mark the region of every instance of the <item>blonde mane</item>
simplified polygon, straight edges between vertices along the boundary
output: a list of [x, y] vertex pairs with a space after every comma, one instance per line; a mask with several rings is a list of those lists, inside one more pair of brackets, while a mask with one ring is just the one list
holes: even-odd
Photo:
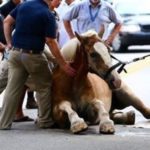
[[[76, 37], [70, 40], [62, 47], [61, 52], [66, 61], [72, 61], [74, 58], [76, 50], [78, 45], [80, 45], [80, 42], [79, 41]], [[98, 37], [98, 33], [94, 30], [88, 30], [87, 32], [80, 34], [85, 37], [90, 37], [94, 35]]]

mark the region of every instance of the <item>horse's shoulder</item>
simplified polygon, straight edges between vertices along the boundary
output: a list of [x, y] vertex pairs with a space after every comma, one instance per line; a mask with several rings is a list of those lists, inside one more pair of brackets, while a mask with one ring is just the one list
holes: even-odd
[[107, 83], [105, 82], [107, 81], [105, 81], [100, 77], [97, 75], [93, 73], [88, 73], [88, 78], [94, 90], [97, 94], [98, 95], [102, 96], [104, 95], [108, 95], [112, 92], [111, 91]]

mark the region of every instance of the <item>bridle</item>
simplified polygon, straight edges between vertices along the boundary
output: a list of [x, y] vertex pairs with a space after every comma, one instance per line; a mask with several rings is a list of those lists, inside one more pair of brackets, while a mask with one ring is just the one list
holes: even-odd
[[113, 65], [104, 73], [102, 74], [104, 75], [100, 75], [89, 66], [89, 72], [95, 73], [96, 74], [100, 76], [105, 80], [110, 76], [111, 72], [117, 68], [118, 68], [117, 72], [120, 73], [121, 73], [123, 70], [126, 74], [127, 72], [125, 68], [125, 66], [131, 63], [141, 60], [145, 59], [145, 58], [150, 56], [150, 54], [146, 55], [142, 57], [135, 58], [130, 61], [122, 61], [117, 58], [111, 54], [110, 53], [111, 58], [112, 58], [117, 61], [119, 61], [117, 63]]
[[114, 58], [112, 59], [119, 61], [111, 67], [109, 69], [106, 73], [105, 76], [106, 79], [112, 71], [117, 68], [118, 68], [117, 72], [120, 73], [123, 71], [126, 73], [127, 73], [126, 69], [124, 67], [128, 64], [141, 60], [145, 59], [145, 58], [150, 56], [150, 54], [146, 55], [142, 57], [135, 58], [130, 61], [122, 61], [117, 58], [111, 54], [110, 53], [111, 58]]
[[[111, 54], [110, 53], [110, 57], [117, 61], [118, 61], [118, 62], [110, 67], [107, 71], [100, 74], [99, 74], [90, 67], [90, 64], [88, 68], [89, 72], [94, 73], [101, 77], [105, 80], [109, 79], [108, 78], [111, 74], [111, 72], [117, 68], [118, 68], [117, 72], [120, 73], [121, 73], [123, 70], [126, 74], [127, 72], [125, 68], [126, 65], [137, 61], [145, 59], [145, 58], [150, 56], [150, 54], [146, 55], [142, 57], [135, 58], [129, 61], [122, 61], [117, 58]], [[110, 47], [104, 44], [106, 43], [104, 41], [103, 43], [108, 49], [109, 51], [110, 49]], [[103, 41], [98, 40], [98, 41], [102, 42]]]

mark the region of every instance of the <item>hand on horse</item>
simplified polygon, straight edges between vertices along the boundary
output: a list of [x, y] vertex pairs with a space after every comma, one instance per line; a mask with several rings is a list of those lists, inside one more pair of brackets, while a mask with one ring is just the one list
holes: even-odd
[[5, 49], [5, 45], [4, 44], [0, 42], [0, 52], [3, 53]]
[[75, 76], [76, 72], [74, 68], [72, 68], [67, 62], [65, 65], [61, 65], [61, 67], [66, 73], [67, 74], [72, 77]]
[[9, 42], [6, 46], [6, 49], [9, 50], [12, 48], [12, 44], [10, 43]]

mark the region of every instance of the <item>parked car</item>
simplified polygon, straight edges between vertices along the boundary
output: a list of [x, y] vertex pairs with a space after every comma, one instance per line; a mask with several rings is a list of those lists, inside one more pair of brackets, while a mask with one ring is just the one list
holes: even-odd
[[150, 45], [150, 0], [118, 0], [114, 5], [115, 8], [123, 18], [123, 25], [120, 32], [116, 37], [113, 42], [112, 46], [114, 51], [126, 51], [128, 50], [128, 46], [135, 45]]

